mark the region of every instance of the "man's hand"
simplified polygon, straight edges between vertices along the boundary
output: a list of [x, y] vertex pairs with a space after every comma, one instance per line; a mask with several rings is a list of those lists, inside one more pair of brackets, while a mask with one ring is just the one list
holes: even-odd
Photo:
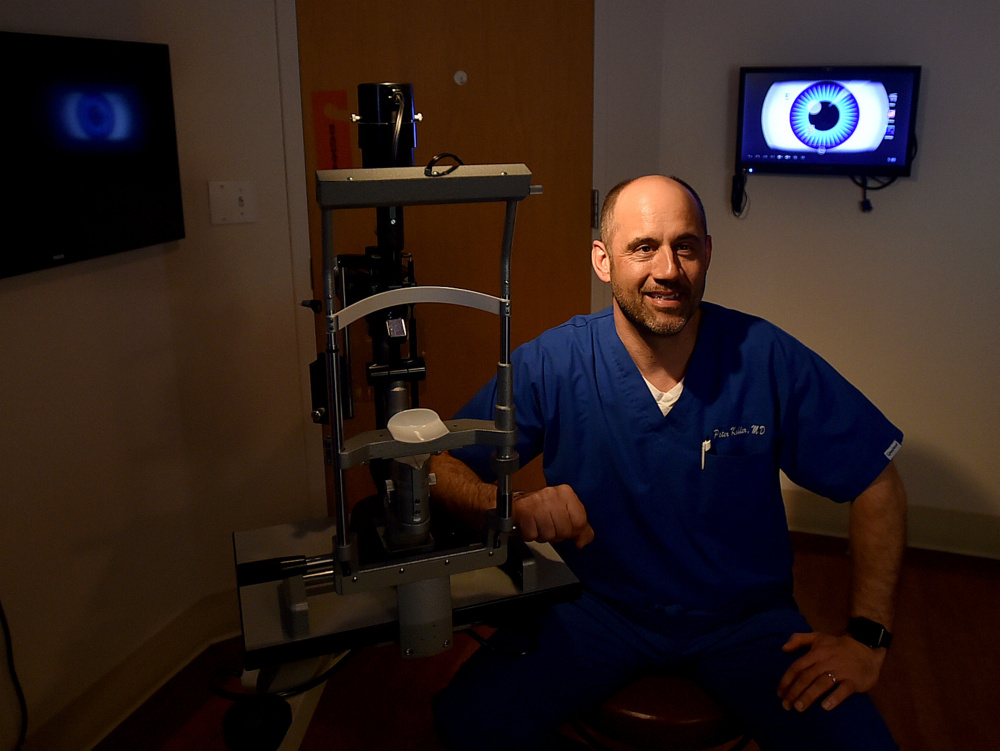
[[586, 510], [574, 491], [568, 484], [548, 487], [516, 497], [513, 506], [513, 519], [525, 541], [558, 542], [565, 540], [573, 540], [577, 548], [581, 548], [594, 539], [594, 532], [587, 520]]
[[[526, 541], [555, 542], [572, 539], [579, 549], [594, 539], [594, 532], [587, 520], [586, 510], [573, 489], [567, 485], [559, 485], [524, 494], [515, 494], [512, 513], [514, 523], [520, 530], [522, 536]], [[487, 510], [495, 508], [497, 488], [495, 484], [485, 483], [464, 463], [445, 452], [431, 457], [430, 469], [438, 479], [432, 490], [433, 496], [452, 514], [474, 528], [481, 527]]]
[[826, 710], [833, 709], [854, 693], [865, 693], [874, 686], [885, 658], [885, 649], [873, 650], [849, 636], [835, 636], [819, 633], [795, 633], [782, 648], [784, 652], [793, 652], [809, 646], [809, 651], [790, 666], [779, 683], [778, 694], [785, 709], [805, 710], [823, 696], [822, 706]]

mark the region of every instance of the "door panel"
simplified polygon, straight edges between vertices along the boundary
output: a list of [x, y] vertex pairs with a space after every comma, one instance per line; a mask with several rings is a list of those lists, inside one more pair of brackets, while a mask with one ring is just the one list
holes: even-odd
[[[395, 81], [413, 84], [416, 110], [425, 116], [417, 128], [416, 165], [425, 164], [438, 152], [454, 152], [466, 163], [525, 162], [545, 193], [525, 199], [518, 208], [512, 267], [512, 338], [515, 346], [589, 308], [590, 191], [592, 163], [593, 4], [584, 0], [526, 0], [462, 2], [438, 0], [341, 2], [298, 0], [298, 13], [304, 132], [309, 185], [313, 184], [318, 158], [327, 162], [335, 152], [339, 167], [362, 166], [356, 127], [348, 123], [350, 114], [357, 111], [358, 83]], [[417, 283], [451, 285], [498, 294], [503, 205], [408, 207], [405, 211], [406, 251], [413, 254]], [[427, 378], [421, 385], [421, 405], [434, 409], [447, 419], [494, 373], [500, 346], [498, 317], [453, 306], [419, 305], [420, 350], [427, 363]], [[374, 426], [371, 394], [364, 380], [364, 365], [372, 355], [363, 324], [352, 327], [354, 393], [357, 416], [346, 424], [348, 436]], [[365, 245], [374, 245], [375, 212], [357, 210], [334, 213], [334, 240], [337, 253], [363, 253]], [[314, 266], [314, 287], [319, 291], [320, 217], [315, 204], [309, 206]], [[542, 482], [537, 468], [519, 473], [518, 486], [527, 487]], [[360, 480], [349, 477], [349, 496], [353, 497]]]

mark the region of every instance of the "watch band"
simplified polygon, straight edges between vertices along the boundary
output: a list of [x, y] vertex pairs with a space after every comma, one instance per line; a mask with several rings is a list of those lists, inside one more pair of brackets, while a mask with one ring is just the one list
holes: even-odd
[[846, 630], [848, 634], [857, 641], [873, 649], [889, 647], [892, 641], [892, 635], [883, 625], [865, 617], [855, 617], [850, 619]]

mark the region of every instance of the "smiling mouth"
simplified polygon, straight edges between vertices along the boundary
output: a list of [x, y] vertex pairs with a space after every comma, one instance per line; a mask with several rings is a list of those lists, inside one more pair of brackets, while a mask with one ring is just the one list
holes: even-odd
[[644, 295], [654, 301], [661, 302], [676, 302], [681, 300], [682, 295], [677, 292], [645, 292]]

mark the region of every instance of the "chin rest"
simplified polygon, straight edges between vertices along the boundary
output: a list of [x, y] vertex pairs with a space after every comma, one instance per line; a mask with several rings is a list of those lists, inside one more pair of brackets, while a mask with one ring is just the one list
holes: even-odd
[[[614, 693], [598, 706], [571, 724], [578, 737], [593, 748], [615, 751], [699, 751], [721, 747], [734, 751], [745, 748], [751, 739], [743, 737], [744, 731], [736, 720], [728, 714], [694, 681], [669, 672], [655, 672], [640, 676]], [[723, 746], [738, 740], [733, 746]]]

